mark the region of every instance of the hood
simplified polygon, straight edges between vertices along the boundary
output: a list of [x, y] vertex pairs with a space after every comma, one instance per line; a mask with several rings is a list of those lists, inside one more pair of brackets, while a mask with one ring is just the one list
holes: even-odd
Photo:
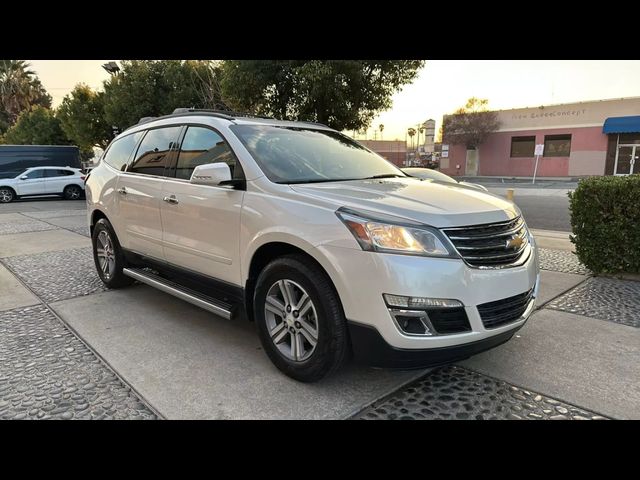
[[394, 178], [375, 180], [359, 180], [310, 184], [295, 184], [290, 187], [300, 194], [332, 202], [338, 207], [344, 206], [349, 208], [373, 211], [410, 219], [439, 228], [507, 221], [521, 214], [514, 204], [498, 196], [478, 190], [453, 184], [422, 181], [415, 178]]

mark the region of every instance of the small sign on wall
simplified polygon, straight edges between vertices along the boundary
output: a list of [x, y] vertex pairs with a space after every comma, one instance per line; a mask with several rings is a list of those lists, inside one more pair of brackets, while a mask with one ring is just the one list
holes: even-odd
[[543, 155], [544, 148], [544, 144], [536, 144], [535, 147], [534, 155], [536, 156], [540, 156]]
[[449, 152], [447, 149], [446, 151], [442, 151], [442, 158], [448, 158], [449, 154]]

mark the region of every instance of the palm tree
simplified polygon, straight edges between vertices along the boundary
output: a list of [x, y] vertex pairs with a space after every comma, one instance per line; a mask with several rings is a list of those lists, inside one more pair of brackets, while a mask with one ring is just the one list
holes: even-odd
[[47, 93], [33, 70], [31, 70], [31, 65], [23, 60], [0, 60], [0, 109], [8, 121], [10, 125], [14, 123], [21, 112], [30, 108], [34, 105], [40, 105], [49, 108], [51, 105], [51, 98]]
[[383, 137], [382, 133], [384, 129], [384, 125], [380, 123], [379, 128], [381, 136], [381, 139], [382, 141]]
[[416, 132], [416, 131], [413, 127], [409, 128], [407, 132], [411, 140], [411, 147], [409, 148], [413, 149], [413, 137], [415, 136]]

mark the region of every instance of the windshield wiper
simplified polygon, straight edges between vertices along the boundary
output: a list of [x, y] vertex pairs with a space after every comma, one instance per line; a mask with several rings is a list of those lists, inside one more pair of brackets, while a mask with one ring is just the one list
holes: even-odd
[[336, 179], [317, 179], [299, 180], [291, 181], [275, 182], [282, 184], [300, 184], [315, 183], [338, 182], [348, 181], [361, 180], [358, 178], [340, 178]]
[[368, 177], [362, 178], [362, 180], [369, 179], [376, 179], [393, 178], [397, 178], [397, 177], [401, 178], [405, 178], [406, 176], [407, 175], [393, 174], [378, 174], [380, 175], [376, 175]]

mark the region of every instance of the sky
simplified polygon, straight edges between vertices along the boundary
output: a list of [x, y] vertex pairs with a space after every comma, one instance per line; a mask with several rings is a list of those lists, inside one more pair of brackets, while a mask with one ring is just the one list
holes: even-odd
[[[428, 60], [415, 81], [393, 96], [393, 107], [374, 120], [367, 138], [373, 138], [373, 130], [382, 123], [384, 127], [383, 139], [404, 139], [407, 128], [417, 125], [430, 118], [435, 119], [437, 132], [443, 115], [452, 112], [465, 104], [469, 97], [488, 98], [490, 109], [506, 109], [604, 99], [640, 96], [640, 61], [624, 61], [602, 60], [596, 61], [534, 60], [470, 60]], [[57, 107], [66, 94], [78, 83], [85, 83], [94, 88], [99, 88], [110, 75], [100, 66], [110, 60], [30, 60], [32, 66], [53, 98], [53, 106]]]

